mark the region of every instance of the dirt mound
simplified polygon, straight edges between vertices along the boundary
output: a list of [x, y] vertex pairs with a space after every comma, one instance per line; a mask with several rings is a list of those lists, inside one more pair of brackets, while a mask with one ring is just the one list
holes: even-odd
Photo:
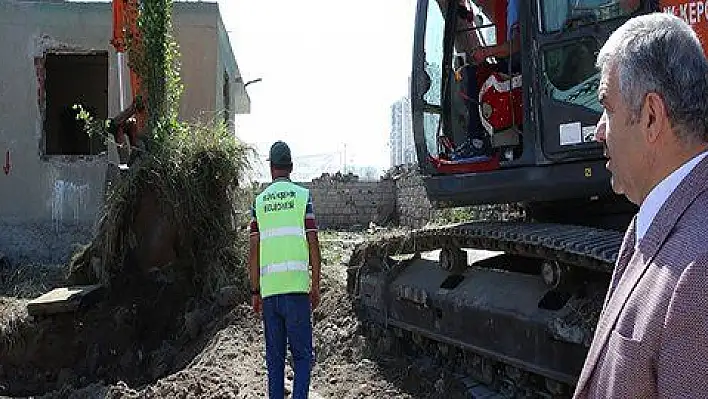
[[[171, 305], [177, 293], [163, 288], [160, 295], [149, 293], [160, 289], [158, 284], [142, 286], [142, 291], [125, 292], [128, 302], [103, 301], [71, 317], [67, 315], [38, 320], [28, 317], [24, 307], [26, 300], [0, 300], [0, 327], [8, 324], [7, 319], [15, 320], [12, 336], [15, 340], [14, 363], [10, 365], [6, 353], [0, 353], [0, 387], [0, 395], [23, 395], [33, 391], [45, 398], [97, 399], [162, 398], [261, 398], [266, 396], [267, 388], [262, 322], [238, 297], [236, 287], [225, 287], [211, 300], [192, 299], [185, 307]], [[366, 233], [346, 233], [320, 232], [323, 258], [322, 304], [314, 313], [314, 342], [317, 362], [312, 372], [311, 398], [455, 398], [470, 397], [467, 388], [460, 387], [453, 370], [434, 356], [411, 355], [384, 337], [368, 338], [353, 311], [351, 302], [346, 293], [346, 262], [354, 245], [367, 237]], [[286, 388], [292, 385], [293, 371], [286, 365]], [[157, 299], [151, 302], [144, 299], [147, 294]]]
[[321, 307], [315, 313], [314, 337], [317, 354], [317, 364], [313, 372], [313, 390], [325, 397], [338, 398], [428, 398], [452, 399], [469, 397], [465, 389], [460, 387], [453, 370], [434, 356], [421, 357], [396, 344], [388, 337], [382, 336], [377, 339], [365, 335], [364, 329], [355, 315], [349, 298], [345, 292], [344, 282], [340, 281], [337, 285], [332, 287], [323, 299]]
[[124, 176], [111, 184], [96, 236], [88, 246], [76, 254], [72, 262], [69, 280], [76, 284], [100, 283], [109, 288], [126, 283], [134, 276], [141, 275], [185, 285], [184, 289], [203, 295], [211, 295], [227, 283], [240, 284], [244, 281], [244, 269], [233, 267], [246, 259], [245, 236], [239, 227], [247, 224], [247, 206], [251, 203], [252, 195], [242, 182], [252, 155], [251, 149], [239, 142], [222, 126], [190, 126], [176, 129], [168, 141], [140, 157]]
[[168, 374], [174, 370], [183, 368], [199, 350], [198, 336], [222, 311], [214, 305], [192, 304], [185, 294], [165, 285], [145, 283], [117, 298], [108, 298], [77, 314], [63, 313], [40, 319], [18, 316], [13, 329], [2, 342], [0, 383], [4, 388], [2, 393], [12, 395], [36, 395], [62, 388], [72, 390], [92, 382], [114, 383], [120, 380], [127, 381], [132, 387], [148, 384]]
[[[75, 398], [223, 398], [248, 397], [248, 392], [256, 393], [265, 391], [264, 364], [262, 354], [252, 344], [259, 339], [260, 331], [256, 328], [257, 322], [246, 307], [239, 307], [224, 315], [218, 322], [212, 323], [212, 330], [200, 338], [192, 349], [201, 349], [196, 353], [190, 353], [189, 348], [183, 348], [182, 357], [193, 357], [190, 361], [178, 371], [160, 378], [153, 383], [140, 388], [131, 388], [131, 385], [122, 380], [109, 386], [97, 383], [75, 390], [69, 387], [44, 395], [45, 399], [62, 397]], [[248, 382], [256, 380], [263, 383]]]
[[[33, 389], [13, 389], [2, 394], [19, 395], [29, 395], [29, 391], [45, 391], [43, 398], [175, 398], [253, 397], [265, 391], [264, 360], [260, 345], [254, 345], [260, 338], [259, 322], [247, 307], [241, 306], [231, 310], [202, 309], [202, 316], [208, 316], [203, 329], [196, 339], [188, 339], [185, 332], [175, 339], [162, 341], [159, 347], [151, 351], [145, 351], [136, 347], [124, 353], [101, 353], [111, 345], [103, 338], [87, 355], [92, 357], [93, 366], [103, 370], [100, 378], [93, 377], [84, 369], [79, 358], [72, 369], [68, 367], [61, 369], [57, 374], [43, 373], [33, 378], [29, 373], [10, 373], [0, 380], [15, 381], [22, 380], [24, 385]], [[139, 367], [128, 374], [111, 357], [120, 358], [119, 362], [129, 364], [131, 356], [143, 359], [134, 361]], [[65, 354], [72, 358], [64, 361], [68, 365], [77, 360], [72, 356], [71, 348], [74, 342], [62, 342]], [[34, 332], [48, 326], [35, 325]], [[124, 378], [130, 375], [143, 374], [138, 378]], [[45, 350], [42, 358], [51, 361]], [[28, 370], [28, 363], [17, 367]], [[253, 394], [244, 396], [244, 392]]]
[[[122, 380], [131, 387], [145, 386], [189, 364], [205, 343], [198, 340], [226, 311], [219, 303], [230, 306], [244, 301], [248, 296], [245, 262], [247, 236], [241, 225], [245, 224], [245, 206], [252, 201], [247, 191], [238, 188], [247, 164], [248, 150], [222, 129], [205, 126], [194, 126], [176, 130], [169, 142], [147, 154], [111, 187], [95, 238], [74, 256], [67, 279], [52, 280], [53, 285], [102, 284], [101, 294], [96, 303], [87, 303], [75, 313], [63, 313], [39, 317], [27, 316], [25, 302], [9, 301], [11, 305], [0, 302], [3, 312], [0, 327], [0, 394], [17, 395], [36, 395], [54, 391], [65, 392], [92, 384], [115, 384]], [[2, 292], [17, 297], [23, 274], [11, 273], [2, 280], [15, 292]]]

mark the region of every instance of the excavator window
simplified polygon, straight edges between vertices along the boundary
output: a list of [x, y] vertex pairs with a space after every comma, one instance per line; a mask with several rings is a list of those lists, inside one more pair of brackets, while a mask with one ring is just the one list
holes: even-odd
[[[512, 47], [509, 40], [497, 45], [499, 27], [484, 13], [469, 0], [430, 0], [428, 4], [424, 38], [425, 71], [429, 85], [423, 96], [423, 126], [427, 150], [431, 161], [439, 172], [474, 172], [498, 168], [501, 157], [510, 161], [519, 157], [521, 148], [522, 111], [521, 79], [516, 69], [512, 72], [508, 58], [513, 54], [503, 52], [500, 46]], [[506, 2], [499, 1], [500, 9], [507, 10]], [[506, 20], [506, 16], [494, 13], [495, 17]], [[487, 55], [486, 50], [493, 47], [495, 52]], [[502, 62], [510, 66], [503, 69]], [[484, 55], [478, 52], [484, 48]]]
[[434, 154], [438, 152], [437, 138], [440, 131], [442, 87], [442, 69], [444, 52], [443, 43], [443, 39], [445, 23], [443, 14], [443, 10], [438, 1], [431, 0], [428, 3], [425, 34], [425, 71], [429, 78], [430, 85], [427, 91], [423, 95], [426, 110], [423, 116], [423, 124], [426, 141], [426, 145], [429, 153]]
[[547, 33], [556, 32], [568, 29], [570, 27], [579, 24], [590, 24], [628, 16], [639, 9], [641, 2], [636, 0], [539, 0], [542, 3], [540, 7], [542, 11], [542, 24], [541, 31]]
[[599, 50], [597, 42], [593, 39], [582, 39], [543, 50], [543, 61], [545, 84], [545, 88], [553, 99], [570, 104], [582, 106], [598, 112], [602, 110], [596, 94], [599, 82], [599, 73], [595, 67], [595, 55]]
[[430, 1], [429, 3], [426, 23], [425, 38], [425, 52], [426, 70], [431, 80], [431, 85], [428, 91], [424, 95], [424, 100], [429, 104], [437, 106], [441, 106], [441, 99], [442, 89], [440, 84], [441, 80], [443, 57], [444, 50], [443, 45], [443, 38], [445, 22], [441, 8], [437, 1]]

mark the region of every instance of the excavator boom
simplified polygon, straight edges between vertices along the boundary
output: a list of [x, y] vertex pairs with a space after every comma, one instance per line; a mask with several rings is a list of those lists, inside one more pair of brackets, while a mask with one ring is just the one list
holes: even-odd
[[[117, 51], [121, 112], [112, 120], [116, 126], [116, 139], [119, 144], [125, 144], [128, 139], [130, 145], [135, 145], [139, 135], [144, 131], [147, 120], [147, 111], [143, 104], [143, 100], [146, 96], [143, 79], [135, 65], [140, 60], [130, 58], [141, 57], [143, 53], [143, 44], [142, 35], [138, 27], [139, 7], [139, 0], [114, 0], [112, 4], [113, 22], [111, 43]], [[126, 83], [124, 79], [124, 58], [127, 51], [128, 57], [127, 64], [130, 71], [130, 87], [131, 99], [129, 107], [125, 106]]]

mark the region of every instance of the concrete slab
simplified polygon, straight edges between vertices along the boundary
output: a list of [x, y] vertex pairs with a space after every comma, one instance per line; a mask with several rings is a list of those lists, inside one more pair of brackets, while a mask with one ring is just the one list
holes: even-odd
[[27, 305], [28, 313], [33, 316], [72, 312], [76, 310], [86, 301], [98, 294], [99, 290], [102, 286], [98, 284], [96, 285], [63, 287], [57, 288], [31, 301]]

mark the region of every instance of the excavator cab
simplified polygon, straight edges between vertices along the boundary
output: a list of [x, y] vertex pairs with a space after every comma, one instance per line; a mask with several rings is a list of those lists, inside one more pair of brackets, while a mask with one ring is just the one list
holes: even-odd
[[602, 111], [597, 95], [600, 75], [595, 66], [597, 52], [612, 32], [633, 16], [653, 11], [655, 2], [634, 0], [532, 0], [528, 1], [464, 0], [419, 0], [417, 6], [411, 87], [414, 135], [418, 159], [430, 201], [440, 207], [513, 202], [548, 202], [612, 195], [601, 144], [594, 141], [594, 131]]

